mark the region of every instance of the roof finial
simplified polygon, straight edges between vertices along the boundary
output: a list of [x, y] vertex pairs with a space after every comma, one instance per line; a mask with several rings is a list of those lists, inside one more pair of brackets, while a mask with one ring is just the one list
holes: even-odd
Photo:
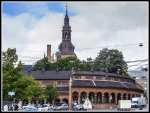
[[67, 15], [67, 7], [68, 7], [66, 2], [66, 17]]

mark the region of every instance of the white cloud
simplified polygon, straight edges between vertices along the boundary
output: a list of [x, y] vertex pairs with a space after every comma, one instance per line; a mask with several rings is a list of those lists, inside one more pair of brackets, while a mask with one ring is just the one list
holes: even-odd
[[[100, 2], [98, 3], [68, 3], [68, 11], [76, 13], [76, 15], [70, 17], [70, 24], [72, 28], [72, 42], [76, 49], [86, 48], [103, 47], [119, 45], [132, 44], [143, 42], [148, 42], [148, 7], [147, 3], [143, 2], [139, 3], [127, 3], [123, 2], [117, 3]], [[16, 47], [19, 52], [17, 54], [24, 56], [40, 57], [42, 58], [46, 52], [47, 44], [52, 44], [52, 53], [58, 51], [58, 47], [62, 40], [62, 29], [64, 17], [65, 14], [53, 12], [54, 11], [48, 11], [47, 4], [42, 5], [29, 5], [25, 8], [32, 12], [25, 12], [16, 16], [12, 17], [6, 14], [2, 14], [2, 50], [7, 50], [8, 47]], [[126, 61], [144, 59], [148, 59], [148, 43], [145, 43], [143, 47], [140, 48], [138, 45], [127, 46], [123, 46], [111, 47], [119, 50], [123, 52], [124, 57]], [[96, 49], [74, 50], [80, 60], [85, 60], [89, 57], [96, 58], [97, 54], [102, 48], [96, 48]], [[38, 9], [36, 13], [38, 12], [45, 15], [41, 18], [37, 18], [37, 16], [33, 15], [35, 9]], [[38, 52], [25, 52], [27, 51], [40, 51]], [[31, 64], [32, 62], [31, 60], [30, 62], [25, 62]]]

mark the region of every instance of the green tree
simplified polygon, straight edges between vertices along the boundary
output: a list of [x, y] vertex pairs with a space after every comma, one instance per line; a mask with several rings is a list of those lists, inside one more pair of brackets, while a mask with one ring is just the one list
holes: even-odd
[[94, 62], [94, 66], [95, 70], [105, 71], [107, 69], [110, 71], [108, 72], [116, 73], [119, 68], [121, 73], [124, 71], [127, 71], [128, 67], [127, 69], [127, 65], [125, 61], [124, 62], [124, 58], [122, 52], [117, 50], [118, 49], [112, 49], [104, 48], [103, 50], [99, 50], [101, 51], [99, 52], [97, 57], [95, 58]]
[[47, 57], [46, 57], [42, 59], [41, 59], [35, 63], [35, 64], [32, 68], [31, 70], [33, 71], [40, 70], [44, 69], [45, 71], [50, 70], [51, 66], [51, 63], [49, 62]]
[[16, 93], [16, 97], [22, 99], [22, 100], [25, 99], [32, 100], [30, 99], [34, 98], [38, 100], [42, 95], [43, 97], [44, 91], [44, 90], [36, 80], [31, 76], [24, 76], [22, 77], [17, 81], [15, 85], [18, 86], [14, 89]]
[[9, 71], [9, 69], [14, 68], [16, 61], [17, 63], [18, 57], [16, 53], [16, 49], [14, 48], [15, 49], [8, 48], [6, 52], [2, 52], [2, 59], [3, 63], [2, 61], [3, 69], [3, 73], [5, 71]]
[[74, 56], [70, 56], [68, 57], [62, 58], [57, 61], [56, 64], [60, 71], [61, 70], [68, 71], [72, 70], [72, 68], [73, 66], [75, 70], [78, 66], [79, 64], [79, 59], [76, 59], [78, 58]]
[[52, 63], [49, 62], [47, 57], [44, 58], [39, 60], [39, 61], [36, 62], [34, 66], [33, 66], [31, 70], [34, 71], [38, 70], [42, 70], [43, 67], [45, 71], [53, 71], [57, 69], [57, 68], [61, 71], [71, 71], [73, 67], [74, 70], [78, 70], [79, 69], [83, 71], [90, 70], [90, 68], [91, 68], [93, 64], [91, 63], [92, 59], [91, 58], [87, 58], [88, 60], [87, 62], [83, 60], [84, 61], [79, 60], [77, 57], [73, 56], [67, 56], [69, 57], [62, 58], [57, 60], [56, 62]]
[[57, 97], [58, 99], [59, 94], [56, 88], [56, 87], [53, 86], [53, 84], [50, 84], [46, 86], [45, 90], [45, 94], [48, 100], [52, 103], [52, 101], [54, 101]]
[[2, 74], [3, 80], [3, 99], [6, 100], [9, 98], [8, 93], [9, 92], [14, 91], [15, 87], [16, 88], [15, 84], [17, 80], [23, 76], [20, 68], [16, 67], [15, 66], [16, 63], [18, 59], [18, 57], [16, 53], [16, 49], [14, 48], [15, 49], [8, 48], [7, 51], [3, 52], [2, 51], [3, 64], [2, 69], [3, 73], [2, 71], [3, 76]]
[[132, 78], [132, 77], [128, 72], [124, 71], [124, 73], [123, 71], [124, 75], [130, 78]]
[[[3, 100], [8, 100], [10, 96], [8, 96], [8, 92], [15, 92], [15, 98], [26, 99], [24, 98], [30, 99], [34, 96], [35, 96], [38, 98], [40, 98], [43, 94], [41, 93], [45, 92], [43, 90], [35, 80], [32, 76], [24, 76], [23, 73], [22, 69], [23, 69], [21, 62], [20, 61], [17, 67], [15, 67], [15, 65], [17, 61], [18, 57], [16, 53], [16, 49], [12, 49], [8, 48], [8, 50], [4, 52], [3, 53], [3, 69], [2, 75], [3, 83]], [[37, 97], [37, 91], [39, 91], [40, 92], [38, 97]]]
[[78, 68], [82, 71], [89, 71], [91, 67], [91, 62], [88, 62], [84, 60], [83, 60], [79, 62]]

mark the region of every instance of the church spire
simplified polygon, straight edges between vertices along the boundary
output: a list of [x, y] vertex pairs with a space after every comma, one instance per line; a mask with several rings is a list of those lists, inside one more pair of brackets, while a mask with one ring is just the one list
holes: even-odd
[[66, 17], [68, 17], [67, 7], [68, 7], [66, 3]]

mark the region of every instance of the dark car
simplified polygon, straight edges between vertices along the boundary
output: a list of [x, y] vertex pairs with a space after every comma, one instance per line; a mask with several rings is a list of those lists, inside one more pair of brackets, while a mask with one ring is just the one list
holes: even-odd
[[83, 105], [84, 104], [79, 104], [75, 106], [74, 105], [73, 110], [84, 110]]
[[53, 110], [68, 110], [68, 105], [65, 103], [57, 103], [55, 107], [53, 107]]

